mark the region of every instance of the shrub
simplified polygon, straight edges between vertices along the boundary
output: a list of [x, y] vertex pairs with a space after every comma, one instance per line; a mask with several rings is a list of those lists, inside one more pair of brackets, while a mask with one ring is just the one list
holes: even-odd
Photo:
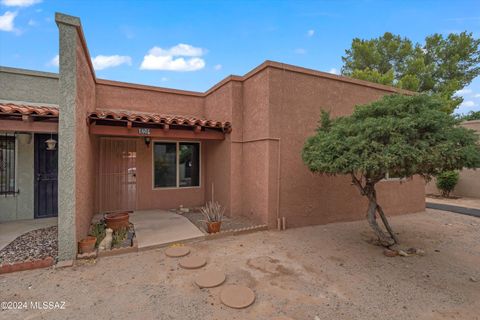
[[441, 191], [443, 197], [449, 197], [451, 192], [453, 191], [458, 182], [459, 178], [459, 173], [456, 171], [447, 171], [440, 173], [436, 178], [436, 184], [437, 188]]

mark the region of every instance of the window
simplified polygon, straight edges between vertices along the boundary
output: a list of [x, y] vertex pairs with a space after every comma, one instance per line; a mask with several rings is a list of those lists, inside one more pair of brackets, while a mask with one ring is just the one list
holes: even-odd
[[194, 187], [200, 186], [200, 144], [193, 142], [154, 142], [154, 188], [171, 188]]
[[15, 193], [15, 136], [4, 135], [0, 137], [0, 194], [4, 195], [13, 194]]

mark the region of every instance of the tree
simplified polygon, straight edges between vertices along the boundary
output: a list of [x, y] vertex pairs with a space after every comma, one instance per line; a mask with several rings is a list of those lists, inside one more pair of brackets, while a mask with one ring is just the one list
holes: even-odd
[[441, 191], [443, 197], [447, 197], [446, 198], [450, 197], [450, 194], [454, 189], [457, 184], [459, 179], [459, 175], [458, 171], [445, 171], [436, 176], [436, 184], [437, 188]]
[[344, 64], [342, 68], [342, 74], [350, 77], [393, 86], [413, 91], [437, 95], [444, 101], [444, 111], [451, 114], [455, 108], [462, 103], [464, 99], [454, 94], [459, 90], [470, 84], [472, 80], [480, 74], [480, 39], [475, 39], [471, 33], [463, 32], [459, 34], [449, 34], [445, 39], [441, 34], [436, 34], [426, 37], [424, 45], [414, 44], [411, 40], [386, 32], [382, 37], [366, 40], [356, 38], [352, 40], [351, 48], [345, 51], [346, 55], [342, 57]]
[[[472, 168], [480, 166], [480, 147], [476, 144], [478, 139], [473, 131], [459, 126], [456, 119], [442, 111], [443, 103], [441, 99], [426, 95], [405, 96], [401, 95], [390, 95], [370, 104], [357, 106], [352, 115], [330, 119], [329, 114], [324, 112], [315, 135], [307, 139], [303, 149], [302, 156], [304, 162], [312, 172], [329, 175], [349, 175], [362, 196], [368, 197], [367, 220], [378, 237], [381, 244], [387, 246], [398, 243], [398, 239], [390, 226], [383, 210], [377, 200], [376, 184], [387, 175], [409, 179], [417, 174], [429, 180], [432, 176], [448, 170], [456, 170], [465, 167]], [[378, 213], [387, 232], [386, 234], [376, 221]]]
[[471, 111], [465, 115], [459, 116], [458, 117], [459, 120], [461, 121], [465, 121], [480, 120], [480, 111]]

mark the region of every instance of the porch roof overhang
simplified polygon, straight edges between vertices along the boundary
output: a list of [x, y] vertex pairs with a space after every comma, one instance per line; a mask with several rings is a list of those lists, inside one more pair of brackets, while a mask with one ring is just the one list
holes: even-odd
[[145, 137], [172, 139], [218, 140], [224, 140], [225, 134], [231, 132], [231, 123], [198, 118], [191, 116], [169, 115], [165, 115], [150, 113], [110, 110], [106, 110], [100, 109], [88, 114], [87, 120], [90, 127], [90, 134], [109, 136], [122, 136]]
[[59, 113], [58, 106], [24, 102], [20, 102], [0, 101], [0, 131], [17, 132], [33, 132], [58, 133], [58, 121]]

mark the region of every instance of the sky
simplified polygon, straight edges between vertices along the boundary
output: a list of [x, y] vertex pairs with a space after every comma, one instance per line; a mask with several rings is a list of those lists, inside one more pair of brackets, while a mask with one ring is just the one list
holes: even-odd
[[[366, 39], [377, 37], [388, 31], [422, 43], [426, 36], [436, 33], [444, 34], [468, 31], [480, 39], [480, 1], [310, 1], [227, 1], [110, 1], [0, 0], [0, 65], [5, 66], [53, 72], [58, 72], [58, 29], [54, 20], [55, 11], [80, 17], [89, 50], [98, 78], [204, 92], [230, 74], [243, 75], [267, 59], [338, 74], [342, 66], [341, 58], [355, 37]], [[480, 111], [480, 79], [476, 78], [469, 86], [457, 93], [464, 97], [464, 102], [455, 112]]]

